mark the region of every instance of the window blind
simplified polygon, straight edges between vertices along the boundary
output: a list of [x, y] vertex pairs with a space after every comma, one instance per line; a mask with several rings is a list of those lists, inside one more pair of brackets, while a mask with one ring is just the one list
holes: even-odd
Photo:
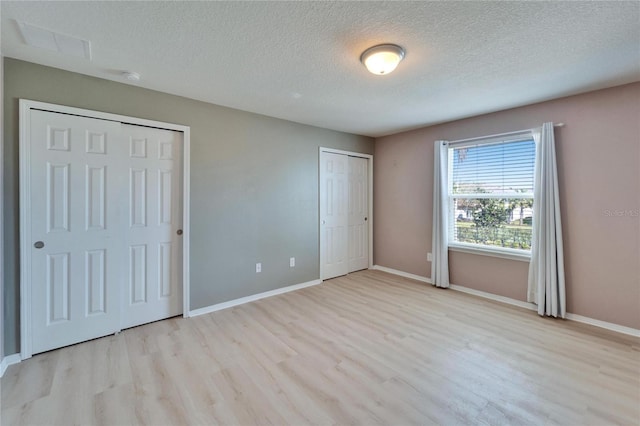
[[450, 204], [449, 241], [455, 244], [468, 244], [505, 249], [530, 250], [531, 236], [535, 158], [535, 143], [531, 135], [525, 135], [506, 140], [487, 139], [469, 142], [449, 148], [449, 179], [448, 183]]
[[478, 144], [451, 148], [450, 165], [451, 174], [450, 185], [450, 194], [458, 196], [464, 196], [480, 198], [487, 197], [494, 197], [499, 195], [503, 198], [533, 196], [534, 171], [535, 159], [535, 144], [533, 139], [484, 144], [480, 142]]

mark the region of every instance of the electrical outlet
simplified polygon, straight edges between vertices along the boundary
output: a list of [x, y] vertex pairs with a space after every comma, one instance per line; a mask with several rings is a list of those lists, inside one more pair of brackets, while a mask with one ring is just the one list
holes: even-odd
[[432, 253], [428, 253], [427, 255], [427, 259], [430, 263], [431, 262], [433, 261], [433, 257]]
[[291, 257], [290, 260], [290, 268], [296, 267], [295, 266], [295, 257]]
[[260, 263], [256, 263], [256, 273], [261, 273], [262, 268], [262, 264]]

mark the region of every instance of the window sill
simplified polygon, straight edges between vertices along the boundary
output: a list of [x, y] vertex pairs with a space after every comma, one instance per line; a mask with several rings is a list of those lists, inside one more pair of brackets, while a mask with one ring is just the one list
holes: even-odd
[[448, 249], [452, 251], [487, 256], [527, 262], [530, 262], [531, 256], [530, 252], [527, 252], [519, 250], [495, 248], [491, 248], [468, 244], [455, 243], [453, 244], [449, 244]]

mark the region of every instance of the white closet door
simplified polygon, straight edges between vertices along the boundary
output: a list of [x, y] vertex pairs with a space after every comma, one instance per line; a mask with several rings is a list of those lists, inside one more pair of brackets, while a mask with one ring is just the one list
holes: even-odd
[[348, 264], [348, 272], [352, 272], [369, 268], [368, 249], [369, 228], [368, 225], [368, 169], [367, 171], [368, 160], [364, 158], [348, 156], [349, 179], [348, 212], [348, 251], [349, 255]]
[[347, 213], [348, 179], [348, 156], [325, 152], [320, 152], [320, 215], [321, 279], [328, 279], [348, 273], [347, 244], [347, 235], [348, 217]]
[[35, 110], [31, 112], [30, 136], [31, 140], [29, 180], [30, 189], [31, 257], [31, 288], [32, 352], [37, 353], [117, 332], [120, 326], [120, 267], [124, 259], [120, 247], [123, 236], [118, 226], [118, 180], [124, 171], [121, 164], [120, 123]]
[[126, 258], [122, 268], [126, 269], [122, 329], [182, 314], [182, 180], [183, 134], [180, 132], [123, 124], [123, 133], [127, 149], [126, 194], [123, 203], [127, 225], [123, 248]]

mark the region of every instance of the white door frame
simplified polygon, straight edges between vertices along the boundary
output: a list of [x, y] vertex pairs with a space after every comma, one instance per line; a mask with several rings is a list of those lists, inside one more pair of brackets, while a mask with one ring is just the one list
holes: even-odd
[[[373, 182], [373, 155], [336, 149], [323, 147], [319, 147], [318, 167], [319, 188], [319, 204], [318, 209], [319, 215], [318, 228], [320, 237], [321, 229], [321, 221], [320, 216], [321, 212], [320, 199], [320, 166], [320, 153], [324, 152], [329, 153], [340, 154], [368, 159], [368, 212], [369, 221], [368, 226], [369, 239], [368, 237], [368, 249], [369, 269], [373, 268]], [[322, 262], [322, 238], [319, 238], [319, 260], [320, 268], [319, 272], [320, 280], [324, 280], [324, 272]]]
[[[4, 136], [0, 133], [0, 378], [3, 376], [5, 368], [4, 339], [5, 332], [4, 329], [5, 325], [4, 318], [4, 233], [4, 196], [3, 192], [4, 178]], [[4, 94], [4, 56], [0, 53], [0, 93]], [[0, 129], [4, 129], [4, 99], [0, 99]]]
[[29, 220], [29, 214], [31, 210], [30, 196], [31, 192], [29, 174], [31, 165], [30, 152], [31, 137], [30, 139], [31, 110], [41, 110], [119, 122], [123, 123], [177, 131], [183, 133], [183, 255], [182, 261], [183, 265], [182, 286], [183, 290], [183, 316], [187, 318], [190, 310], [189, 303], [190, 286], [189, 259], [189, 248], [190, 226], [189, 221], [190, 191], [190, 127], [186, 126], [84, 109], [29, 100], [20, 99], [19, 104], [20, 139], [19, 144], [20, 172], [19, 176], [20, 196], [20, 333], [20, 356], [23, 360], [32, 357], [31, 332], [32, 328], [31, 319], [31, 230]]

